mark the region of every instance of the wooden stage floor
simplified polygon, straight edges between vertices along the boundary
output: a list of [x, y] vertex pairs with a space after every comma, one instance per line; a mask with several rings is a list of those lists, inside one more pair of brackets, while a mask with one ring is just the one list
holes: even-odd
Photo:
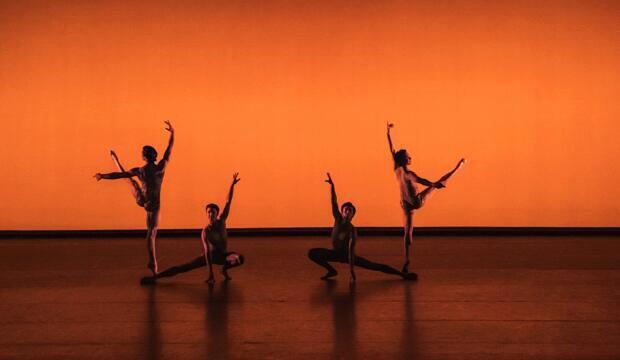
[[[340, 275], [330, 283], [318, 279], [324, 272], [305, 257], [309, 248], [329, 245], [328, 238], [293, 237], [285, 238], [230, 238], [230, 249], [245, 254], [247, 264], [230, 272], [234, 279], [226, 286], [219, 280], [212, 289], [203, 282], [207, 272], [202, 269], [159, 282], [156, 286], [140, 287], [139, 278], [146, 274], [146, 246], [142, 239], [0, 239], [0, 359], [369, 359], [620, 359], [620, 240], [616, 237], [481, 237], [421, 237], [414, 239], [413, 268], [421, 276], [417, 283], [359, 269], [357, 285], [350, 287], [345, 266], [339, 264]], [[359, 255], [395, 266], [400, 266], [401, 241], [397, 238], [361, 237], [358, 247]], [[164, 268], [193, 258], [200, 253], [199, 239], [159, 239], [160, 265]]]

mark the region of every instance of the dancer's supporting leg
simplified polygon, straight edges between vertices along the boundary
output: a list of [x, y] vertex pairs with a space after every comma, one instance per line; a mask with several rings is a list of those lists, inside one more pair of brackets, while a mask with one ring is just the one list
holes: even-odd
[[413, 229], [413, 209], [403, 205], [404, 238], [404, 244], [405, 262], [402, 269], [402, 273], [409, 273], [410, 257], [410, 248], [412, 243]]
[[342, 258], [337, 251], [324, 248], [314, 248], [309, 250], [308, 256], [312, 261], [325, 268], [328, 272], [320, 279], [326, 280], [337, 275], [338, 273], [334, 267], [329, 264], [329, 261], [336, 261]]
[[[127, 178], [131, 186], [132, 194], [136, 202], [139, 206], [144, 207], [145, 200], [143, 191], [141, 187], [137, 181], [132, 178]], [[115, 152], [111, 149], [110, 154], [112, 158], [120, 172], [125, 172], [124, 168], [120, 162]]]
[[149, 258], [148, 267], [155, 276], [158, 271], [158, 265], [156, 255], [156, 240], [157, 236], [158, 226], [159, 209], [151, 211], [147, 211], [147, 246]]

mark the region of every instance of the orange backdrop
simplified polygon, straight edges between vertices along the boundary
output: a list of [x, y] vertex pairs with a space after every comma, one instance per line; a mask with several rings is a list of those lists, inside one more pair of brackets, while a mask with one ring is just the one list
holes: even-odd
[[325, 172], [332, 172], [341, 201], [350, 200], [358, 205], [357, 225], [388, 226], [401, 224], [397, 185], [392, 173], [385, 136], [385, 121], [395, 121], [394, 138], [397, 147], [406, 147], [413, 155], [413, 170], [433, 180], [452, 168], [462, 155], [470, 161], [414, 218], [419, 226], [620, 226], [619, 154], [620, 4], [616, 1], [465, 1], [209, 1], [82, 1], [0, 2], [0, 114], [2, 122], [0, 229], [120, 229], [144, 227], [144, 212], [134, 204], [125, 181], [94, 181], [92, 174], [115, 170], [107, 151], [114, 148], [127, 166], [141, 165], [140, 146], [152, 143], [162, 154], [167, 140], [162, 120], [171, 119], [177, 131], [177, 141], [163, 186], [161, 227], [166, 228], [197, 227], [204, 223], [204, 203], [223, 202], [234, 170], [242, 173], [229, 224], [233, 227], [327, 226], [331, 224]]

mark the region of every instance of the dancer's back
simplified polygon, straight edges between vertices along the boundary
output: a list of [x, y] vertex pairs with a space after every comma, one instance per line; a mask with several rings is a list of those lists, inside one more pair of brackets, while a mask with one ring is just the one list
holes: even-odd
[[165, 173], [167, 161], [163, 159], [157, 164], [150, 162], [139, 168], [132, 169], [132, 172], [136, 173], [141, 183], [144, 194], [147, 200], [159, 200], [161, 191], [161, 187]]

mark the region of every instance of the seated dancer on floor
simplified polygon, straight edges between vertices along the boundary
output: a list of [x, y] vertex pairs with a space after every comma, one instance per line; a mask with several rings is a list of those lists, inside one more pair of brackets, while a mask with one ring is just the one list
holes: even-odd
[[[447, 180], [465, 163], [465, 159], [461, 159], [458, 163], [455, 168], [443, 176], [436, 182], [432, 182], [419, 176], [414, 172], [409, 170], [407, 166], [411, 164], [411, 158], [406, 149], [394, 150], [390, 134], [390, 130], [394, 125], [388, 122], [387, 127], [387, 135], [391, 157], [394, 163], [394, 172], [399, 183], [400, 194], [401, 198], [401, 206], [403, 210], [404, 234], [404, 240], [405, 262], [402, 269], [404, 273], [409, 273], [410, 255], [410, 246], [412, 241], [413, 229], [412, 219], [414, 210], [420, 209], [424, 205], [425, 201], [434, 189], [444, 188]], [[419, 193], [415, 184], [418, 183], [428, 187]]]
[[242, 265], [244, 261], [243, 255], [233, 252], [227, 252], [227, 236], [226, 223], [230, 210], [235, 185], [239, 182], [238, 173], [234, 173], [226, 204], [220, 216], [218, 217], [219, 209], [218, 205], [211, 203], [205, 206], [208, 220], [208, 224], [203, 229], [201, 235], [203, 250], [203, 254], [191, 261], [187, 263], [169, 268], [150, 277], [146, 277], [141, 280], [141, 284], [150, 284], [163, 277], [170, 277], [202, 267], [208, 266], [209, 274], [207, 281], [210, 285], [215, 282], [212, 264], [222, 265], [222, 274], [225, 281], [232, 280], [228, 273], [229, 269]]
[[352, 203], [346, 201], [339, 210], [339, 208], [334, 184], [328, 172], [326, 182], [330, 184], [331, 188], [331, 204], [333, 216], [335, 221], [331, 236], [332, 240], [332, 249], [320, 248], [314, 248], [308, 251], [308, 257], [313, 261], [327, 270], [327, 272], [321, 279], [326, 280], [337, 275], [337, 270], [328, 263], [331, 262], [348, 263], [351, 277], [350, 281], [355, 282], [356, 278], [354, 266], [356, 266], [375, 271], [401, 276], [403, 279], [412, 280], [416, 279], [415, 274], [405, 274], [387, 265], [372, 262], [362, 257], [355, 255], [355, 248], [357, 237], [357, 232], [351, 221], [355, 214], [356, 210]]
[[[158, 265], [156, 257], [156, 242], [160, 204], [160, 197], [161, 187], [166, 167], [169, 161], [171, 151], [174, 141], [174, 130], [169, 121], [165, 121], [166, 130], [170, 132], [169, 142], [162, 159], [157, 164], [157, 151], [152, 147], [147, 145], [143, 147], [142, 156], [146, 163], [144, 166], [133, 168], [126, 172], [114, 151], [109, 152], [120, 172], [107, 173], [107, 174], [98, 173], [94, 176], [98, 181], [102, 179], [116, 179], [127, 178], [130, 182], [132, 193], [137, 204], [146, 210], [147, 219], [147, 244], [149, 260], [147, 267], [155, 275], [158, 270]], [[140, 181], [142, 186], [131, 177], [136, 176]]]

